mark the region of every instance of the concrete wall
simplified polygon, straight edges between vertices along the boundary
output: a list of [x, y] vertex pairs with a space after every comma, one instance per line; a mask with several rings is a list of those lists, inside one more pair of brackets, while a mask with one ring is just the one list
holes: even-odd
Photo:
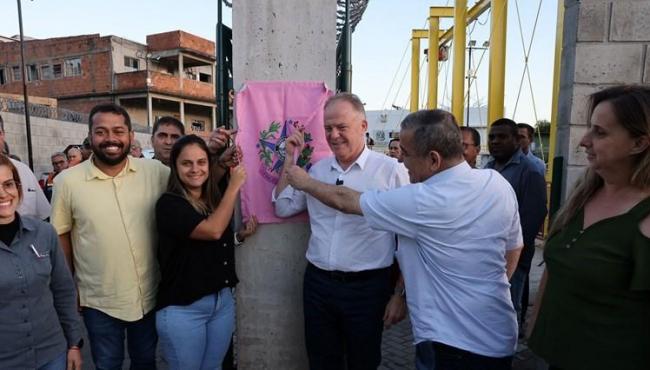
[[[237, 269], [240, 280], [237, 290], [237, 345], [238, 369], [308, 369], [304, 343], [302, 300], [302, 281], [306, 261], [304, 257], [309, 234], [308, 224], [284, 224], [279, 225], [261, 225], [255, 235], [247, 240], [245, 245], [237, 249]], [[329, 0], [249, 0], [233, 2], [233, 34], [234, 86], [238, 90], [246, 80], [324, 80], [331, 89], [335, 87], [335, 44], [336, 2]]]
[[588, 95], [606, 87], [619, 84], [650, 84], [650, 60], [647, 56], [650, 39], [650, 1], [641, 0], [618, 0], [614, 1], [594, 0], [565, 0], [565, 11], [558, 122], [557, 155], [565, 157], [564, 180], [564, 195], [571, 189], [588, 163], [583, 148], [579, 147], [580, 140], [587, 129], [588, 115]]
[[[32, 140], [34, 167], [34, 172], [38, 179], [42, 173], [52, 171], [50, 155], [56, 152], [63, 151], [69, 144], [81, 144], [88, 133], [88, 125], [84, 123], [67, 122], [37, 117], [30, 117], [32, 136]], [[27, 145], [24, 115], [5, 112], [1, 112], [5, 129], [5, 139], [9, 146], [11, 153], [19, 156], [23, 163], [28, 163]], [[137, 132], [136, 137], [141, 143], [144, 148], [150, 148], [150, 134]]]

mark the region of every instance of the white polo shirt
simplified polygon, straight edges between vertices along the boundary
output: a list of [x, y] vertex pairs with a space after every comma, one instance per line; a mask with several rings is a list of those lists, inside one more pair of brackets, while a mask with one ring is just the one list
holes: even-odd
[[506, 267], [505, 252], [523, 246], [516, 196], [510, 185], [497, 171], [472, 169], [464, 162], [433, 176], [422, 183], [408, 185], [392, 191], [370, 191], [362, 194], [360, 202], [365, 218], [372, 228], [397, 233], [399, 237], [397, 256], [405, 281], [408, 306], [416, 344], [423, 341], [435, 341], [478, 354], [493, 357], [509, 356], [514, 353], [517, 339], [517, 322], [510, 296]]
[[16, 168], [20, 177], [20, 180], [23, 193], [23, 198], [17, 210], [20, 215], [31, 216], [40, 220], [44, 220], [51, 216], [51, 207], [40, 186], [34, 174], [28, 166], [21, 162], [10, 158], [11, 161]]
[[[395, 237], [393, 233], [371, 229], [363, 216], [345, 214], [325, 205], [311, 196], [288, 186], [275, 199], [274, 194], [275, 212], [278, 217], [289, 217], [308, 209], [311, 228], [311, 232], [306, 258], [313, 264], [322, 269], [330, 271], [360, 271], [387, 267], [392, 264], [395, 250]], [[331, 184], [342, 181], [344, 185], [360, 192], [393, 189], [409, 183], [408, 174], [403, 166], [392, 158], [365, 148], [357, 160], [344, 171], [333, 156], [323, 159], [311, 168], [310, 175], [317, 180]]]

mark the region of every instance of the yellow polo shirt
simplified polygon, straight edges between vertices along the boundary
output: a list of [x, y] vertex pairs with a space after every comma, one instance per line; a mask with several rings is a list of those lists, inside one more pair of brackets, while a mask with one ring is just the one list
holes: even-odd
[[53, 192], [52, 209], [52, 222], [59, 235], [71, 232], [74, 265], [81, 306], [97, 309], [115, 318], [127, 321], [136, 321], [154, 308], [159, 277], [156, 255], [155, 204], [161, 194], [165, 191], [170, 170], [159, 161], [128, 157], [127, 165], [117, 176], [111, 177], [100, 171], [90, 159], [65, 171], [56, 178]]

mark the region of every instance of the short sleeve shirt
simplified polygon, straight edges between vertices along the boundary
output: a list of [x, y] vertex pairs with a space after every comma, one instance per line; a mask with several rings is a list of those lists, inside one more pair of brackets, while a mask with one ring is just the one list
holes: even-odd
[[113, 317], [126, 321], [137, 321], [154, 308], [159, 277], [159, 272], [155, 254], [155, 203], [165, 190], [170, 170], [158, 161], [128, 157], [127, 164], [121, 172], [113, 177], [106, 175], [95, 166], [91, 159], [63, 172], [56, 178], [53, 195], [52, 223], [59, 235], [70, 232], [73, 250], [75, 276], [78, 287], [81, 306], [97, 309]]
[[215, 293], [226, 287], [233, 287], [238, 281], [235, 273], [234, 250], [234, 239], [232, 230], [228, 227], [219, 240], [200, 240], [191, 238], [190, 234], [207, 216], [200, 213], [182, 196], [171, 193], [164, 193], [158, 201], [156, 207], [156, 219], [158, 234], [158, 259], [161, 271], [161, 280], [158, 293], [157, 309], [172, 305], [188, 305], [204, 296]]
[[520, 248], [523, 243], [515, 193], [505, 179], [495, 171], [471, 169], [465, 161], [434, 176], [421, 183], [409, 185], [390, 191], [370, 191], [362, 194], [360, 202], [364, 217], [373, 229], [396, 232], [400, 241], [397, 256], [405, 281], [406, 294], [415, 342], [435, 341], [485, 356], [502, 357], [514, 354], [517, 336], [517, 323], [509, 292], [505, 255], [507, 251]]

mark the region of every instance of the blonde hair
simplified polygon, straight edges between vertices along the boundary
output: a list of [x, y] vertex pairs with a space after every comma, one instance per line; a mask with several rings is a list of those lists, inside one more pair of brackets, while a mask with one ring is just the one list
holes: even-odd
[[[604, 102], [610, 103], [614, 114], [619, 124], [625, 128], [633, 138], [650, 135], [650, 87], [637, 85], [621, 85], [598, 91], [590, 96], [589, 120], [597, 105]], [[563, 229], [576, 214], [603, 185], [605, 181], [592, 168], [588, 168], [579, 180], [566, 202], [555, 215], [548, 235], [552, 235]], [[629, 180], [630, 185], [643, 189], [650, 187], [650, 149], [646, 148], [644, 152], [637, 154], [634, 158], [634, 170]]]

